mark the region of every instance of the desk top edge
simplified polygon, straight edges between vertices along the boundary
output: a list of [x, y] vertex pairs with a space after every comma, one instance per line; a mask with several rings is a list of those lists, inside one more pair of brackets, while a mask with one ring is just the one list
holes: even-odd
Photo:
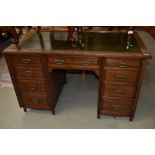
[[[35, 49], [35, 50], [18, 49], [17, 50], [16, 45], [13, 44], [8, 47], [8, 48], [3, 51], [3, 54], [18, 54], [16, 53], [23, 54], [29, 54], [27, 53], [36, 54], [60, 54], [75, 55], [79, 54], [80, 55], [84, 55], [101, 56], [109, 56], [111, 57], [112, 55], [118, 57], [124, 56], [131, 57], [138, 57], [147, 58], [151, 58], [151, 55], [149, 51], [145, 45], [142, 39], [138, 33], [139, 32], [134, 32], [134, 36], [137, 43], [140, 48], [140, 52], [136, 53], [125, 52], [117, 51], [113, 52], [115, 51], [92, 51], [84, 50], [82, 53], [77, 50], [55, 50], [57, 49], [50, 50], [46, 49], [42, 50]], [[24, 36], [24, 38], [20, 40], [20, 44], [22, 43], [29, 38], [35, 33], [37, 33], [36, 31], [32, 31], [30, 32]], [[111, 32], [107, 31], [109, 32], [94, 32], [97, 33], [118, 33], [116, 32]], [[43, 32], [53, 32], [51, 31], [40, 31]], [[120, 33], [124, 33], [126, 32], [122, 32]]]

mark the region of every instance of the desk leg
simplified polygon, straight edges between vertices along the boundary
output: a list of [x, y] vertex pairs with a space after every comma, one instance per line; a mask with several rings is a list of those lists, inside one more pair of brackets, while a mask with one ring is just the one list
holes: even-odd
[[87, 75], [85, 71], [83, 71], [82, 74], [82, 83], [85, 83], [87, 80]]
[[133, 121], [134, 116], [130, 116], [129, 119], [129, 121]]
[[129, 121], [133, 121], [133, 118], [129, 118]]
[[97, 117], [99, 120], [100, 118], [100, 114], [98, 112]]
[[27, 111], [26, 107], [22, 108], [24, 109], [24, 112], [28, 112]]
[[55, 115], [55, 109], [52, 109], [52, 114]]

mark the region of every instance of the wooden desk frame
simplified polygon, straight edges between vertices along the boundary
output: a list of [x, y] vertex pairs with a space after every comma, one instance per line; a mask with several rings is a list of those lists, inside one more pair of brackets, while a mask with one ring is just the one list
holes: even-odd
[[[141, 39], [137, 33], [135, 33], [134, 36], [140, 48], [141, 52], [136, 53], [120, 52], [115, 52], [111, 51], [105, 52], [96, 51], [96, 52], [85, 51], [81, 53], [78, 51], [52, 50], [52, 52], [49, 50], [18, 50], [13, 49], [13, 45], [10, 46], [10, 48], [4, 51], [8, 66], [11, 77], [18, 100], [20, 107], [23, 107], [25, 112], [29, 108], [35, 109], [46, 110], [51, 110], [54, 115], [57, 101], [62, 90], [63, 86], [66, 82], [65, 69], [70, 70], [81, 70], [85, 71], [88, 70], [92, 71], [99, 77], [98, 100], [97, 114], [97, 118], [100, 118], [100, 115], [121, 116], [129, 117], [129, 120], [132, 121], [135, 113], [140, 90], [145, 66], [146, 64], [146, 60], [151, 57], [151, 56]], [[26, 37], [30, 37], [32, 33], [29, 33]]]

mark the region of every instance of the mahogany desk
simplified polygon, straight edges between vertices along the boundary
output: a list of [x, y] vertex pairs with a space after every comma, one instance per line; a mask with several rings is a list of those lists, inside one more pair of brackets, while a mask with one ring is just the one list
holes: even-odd
[[18, 100], [20, 106], [26, 111], [28, 108], [44, 110], [51, 110], [54, 115], [55, 113], [56, 104], [64, 84], [66, 83], [66, 74], [65, 70], [84, 70], [92, 71], [97, 75], [99, 80], [97, 114], [97, 118], [100, 118], [100, 115], [121, 116], [129, 117], [130, 122], [133, 119], [135, 112], [139, 95], [144, 70], [147, 59], [151, 57], [139, 35], [135, 32], [131, 39], [130, 46], [127, 50], [127, 33], [123, 32], [108, 32], [104, 33], [98, 32], [82, 32], [82, 39], [80, 42], [76, 42], [77, 34], [74, 34], [75, 42], [68, 41], [68, 32], [56, 32], [42, 31], [40, 32], [32, 32], [28, 34], [27, 38], [21, 41], [18, 48], [14, 45], [11, 46], [3, 52], [5, 56], [14, 87]]

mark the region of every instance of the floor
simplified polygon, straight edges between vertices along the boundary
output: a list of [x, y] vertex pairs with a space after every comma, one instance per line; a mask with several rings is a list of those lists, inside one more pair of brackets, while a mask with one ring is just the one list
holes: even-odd
[[1, 57], [0, 60], [0, 88], [11, 87], [13, 87], [10, 76], [8, 70], [6, 62], [4, 57]]
[[70, 129], [78, 128], [82, 128], [86, 129], [93, 128], [93, 129], [98, 128], [102, 129], [103, 128], [136, 128], [140, 129], [145, 128], [155, 128], [155, 100], [154, 96], [155, 74], [154, 68], [155, 60], [154, 58], [155, 54], [155, 40], [147, 33], [139, 31], [139, 32], [148, 48], [151, 52], [153, 58], [149, 62], [146, 68], [144, 76], [140, 95], [138, 103], [137, 109], [134, 120], [132, 122], [128, 121], [128, 118], [122, 117], [118, 117], [114, 118], [109, 116], [102, 116], [100, 120], [96, 118], [98, 81], [92, 74], [88, 75], [88, 80], [84, 85], [81, 81], [81, 74], [68, 74], [67, 76], [68, 82], [65, 86], [59, 99], [56, 109], [56, 115], [54, 116], [48, 111], [29, 110], [26, 114], [22, 109], [19, 108], [15, 93], [9, 78], [6, 67], [5, 62], [3, 58], [0, 59], [0, 93], [0, 128], [12, 128], [10, 129], [19, 128], [57, 128], [72, 128]]

